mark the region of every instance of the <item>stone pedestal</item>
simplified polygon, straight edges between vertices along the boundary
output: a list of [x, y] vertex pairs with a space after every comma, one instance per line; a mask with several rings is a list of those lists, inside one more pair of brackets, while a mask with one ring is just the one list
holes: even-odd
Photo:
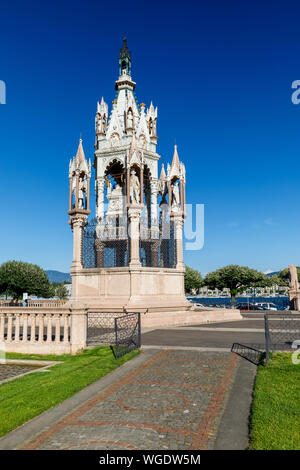
[[[85, 224], [87, 219], [87, 215], [77, 214], [71, 217], [70, 222], [73, 232], [73, 259], [70, 271], [72, 277], [76, 272], [80, 272], [82, 269], [82, 242], [83, 228]], [[77, 282], [77, 278], [75, 275], [72, 281], [72, 297], [76, 299], [79, 292]]]
[[139, 253], [140, 228], [139, 226], [140, 222], [140, 216], [143, 205], [132, 205], [128, 210], [128, 216], [130, 225], [129, 226], [130, 248], [130, 258], [129, 267], [140, 267], [141, 265]]

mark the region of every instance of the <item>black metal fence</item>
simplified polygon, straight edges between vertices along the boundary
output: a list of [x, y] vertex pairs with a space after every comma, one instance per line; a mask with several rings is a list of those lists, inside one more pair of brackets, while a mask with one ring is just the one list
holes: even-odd
[[120, 313], [110, 312], [89, 312], [87, 316], [87, 346], [108, 345], [112, 347], [116, 358], [120, 357], [129, 352], [135, 349], [140, 348], [141, 344], [141, 326], [140, 313], [127, 314], [120, 316]]
[[291, 351], [296, 350], [300, 341], [300, 316], [296, 314], [289, 315], [287, 314], [264, 314], [265, 326], [265, 339], [266, 361], [269, 362], [270, 356], [270, 352], [277, 351]]
[[122, 356], [135, 349], [140, 348], [141, 344], [141, 330], [140, 313], [131, 313], [133, 314], [124, 315], [115, 319], [115, 357], [117, 358]]
[[257, 365], [261, 363], [264, 353], [266, 357], [266, 363], [268, 364], [270, 357], [270, 353], [277, 351], [290, 352], [300, 347], [300, 314], [277, 314], [273, 313], [264, 315], [265, 339], [265, 344], [247, 344], [233, 343], [231, 351]]
[[127, 236], [127, 225], [126, 227], [122, 221], [122, 225], [111, 224], [107, 226], [103, 225], [103, 220], [95, 218], [90, 221], [83, 229], [82, 246], [82, 263], [84, 268], [111, 267], [123, 267], [128, 265], [129, 259], [129, 251], [130, 245]]
[[256, 365], [260, 364], [263, 352], [263, 350], [253, 346], [250, 346], [238, 343], [233, 343], [231, 350], [231, 352], [233, 352], [239, 355], [250, 362]]
[[115, 340], [115, 326], [114, 321], [116, 317], [120, 316], [120, 313], [108, 312], [89, 312], [87, 316], [87, 346], [96, 345], [113, 345]]
[[[95, 218], [84, 226], [82, 240], [82, 264], [84, 268], [127, 267], [130, 260], [130, 237], [128, 237], [128, 231], [127, 223], [123, 218], [116, 224], [116, 217], [107, 226], [107, 219], [104, 225], [103, 220]], [[175, 268], [177, 261], [176, 242], [174, 224], [171, 220], [149, 227], [145, 227], [141, 221], [140, 234], [140, 259], [142, 266], [149, 267], [154, 267]]]

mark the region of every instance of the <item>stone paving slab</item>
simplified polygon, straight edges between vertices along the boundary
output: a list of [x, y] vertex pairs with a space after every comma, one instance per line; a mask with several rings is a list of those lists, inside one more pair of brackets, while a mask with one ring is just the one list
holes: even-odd
[[0, 364], [0, 384], [3, 382], [9, 380], [7, 379], [12, 379], [21, 375], [37, 370], [39, 366], [20, 365], [14, 364]]
[[211, 352], [176, 350], [155, 351], [152, 357], [88, 400], [50, 427], [44, 425], [44, 429], [22, 448], [29, 449], [147, 449], [167, 450], [204, 449], [213, 448], [219, 424], [241, 359], [235, 354], [224, 352]]

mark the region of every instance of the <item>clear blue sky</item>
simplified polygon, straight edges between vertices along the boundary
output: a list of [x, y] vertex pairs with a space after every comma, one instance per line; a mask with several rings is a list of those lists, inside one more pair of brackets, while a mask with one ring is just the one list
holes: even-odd
[[110, 107], [115, 94], [114, 85], [118, 71], [118, 55], [123, 36], [127, 36], [133, 62], [132, 70], [138, 101], [158, 105], [158, 151], [166, 161], [171, 160], [175, 137], [180, 157], [185, 163], [187, 172], [187, 202], [205, 203], [205, 244], [203, 250], [184, 253], [186, 263], [204, 273], [231, 263], [245, 265], [262, 270], [277, 270], [291, 263], [300, 264], [300, 218], [299, 214], [300, 172], [300, 107], [291, 103], [291, 82], [300, 78], [300, 63], [299, 2], [243, 1], [159, 1], [104, 2], [100, 1], [70, 2], [55, 0], [51, 2], [5, 2], [1, 7], [0, 23], [1, 51], [0, 79], [7, 84], [7, 105], [0, 105], [1, 205], [0, 262], [10, 259], [18, 259], [36, 263], [47, 269], [69, 270], [72, 254], [72, 236], [68, 221], [68, 162], [76, 151], [81, 131], [86, 156], [93, 159], [95, 102], [103, 95]]

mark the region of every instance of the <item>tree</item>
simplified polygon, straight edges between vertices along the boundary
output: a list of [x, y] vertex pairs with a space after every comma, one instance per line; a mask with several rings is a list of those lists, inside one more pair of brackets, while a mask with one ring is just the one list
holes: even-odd
[[203, 285], [203, 280], [201, 275], [200, 272], [187, 266], [186, 267], [185, 276], [184, 280], [185, 290], [186, 293], [192, 293], [193, 290], [198, 289]]
[[34, 295], [41, 297], [49, 298], [53, 295], [54, 291], [49, 280], [47, 275], [44, 270], [39, 267], [39, 266], [24, 262], [18, 261], [9, 261], [0, 265], [0, 293], [5, 293], [12, 296], [15, 299], [21, 298], [23, 293], [27, 293], [30, 295]]
[[[271, 276], [270, 278], [272, 282], [273, 285], [282, 286], [288, 286], [289, 282], [289, 278], [287, 275], [287, 278], [283, 276], [280, 276], [280, 272], [278, 275]], [[299, 272], [298, 274], [298, 279], [299, 277]], [[283, 271], [285, 271], [284, 269]]]
[[212, 289], [218, 288], [219, 289], [227, 288], [230, 290], [231, 298], [231, 306], [235, 308], [237, 294], [241, 294], [243, 292], [249, 287], [264, 287], [272, 285], [272, 281], [265, 275], [259, 271], [246, 267], [235, 265], [229, 265], [207, 274], [204, 280], [204, 285], [205, 285]]
[[64, 283], [62, 283], [58, 285], [57, 286], [55, 289], [55, 296], [62, 300], [63, 299], [67, 299], [69, 296], [69, 292]]
[[[279, 285], [285, 285], [285, 286], [289, 285], [289, 270], [287, 267], [279, 272], [277, 277], [281, 280], [282, 284]], [[300, 267], [297, 267], [298, 280], [300, 283]]]

